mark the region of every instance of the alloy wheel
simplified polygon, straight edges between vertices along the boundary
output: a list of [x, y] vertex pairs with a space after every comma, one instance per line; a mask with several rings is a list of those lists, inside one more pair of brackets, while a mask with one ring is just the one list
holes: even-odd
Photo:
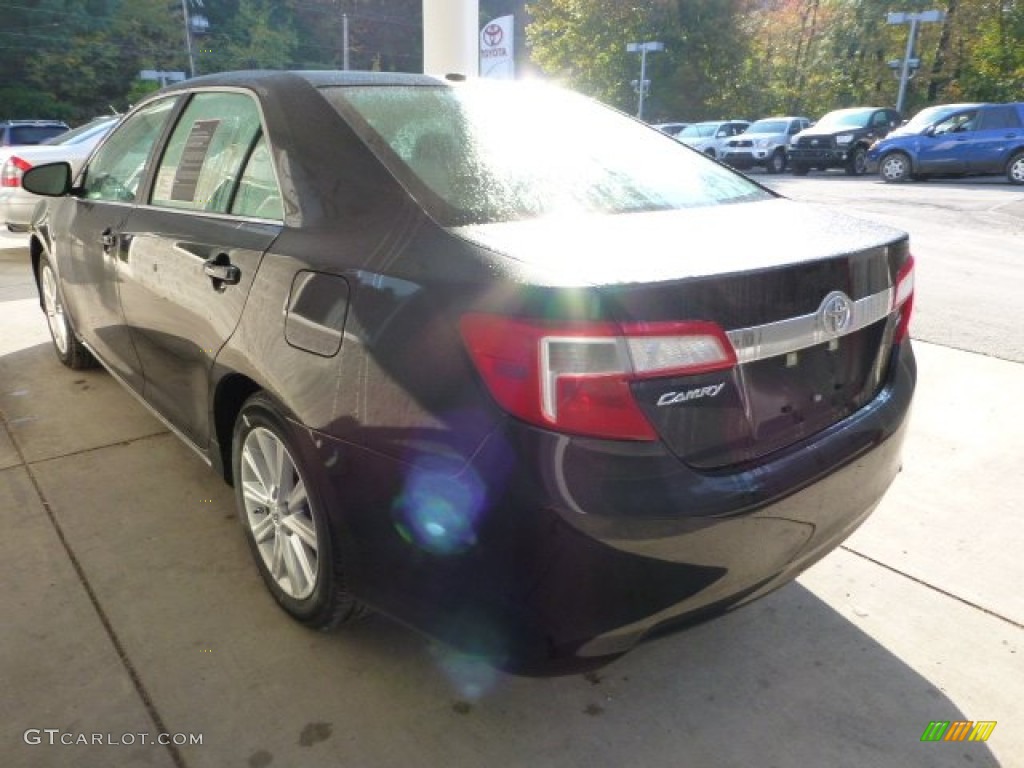
[[281, 590], [290, 597], [299, 600], [309, 597], [316, 588], [319, 560], [318, 539], [308, 492], [294, 460], [283, 442], [270, 429], [257, 427], [246, 435], [241, 452], [241, 480], [246, 519], [265, 566]]
[[68, 328], [55, 277], [49, 264], [44, 261], [42, 265], [42, 272], [41, 277], [44, 308], [53, 341], [59, 352], [62, 356], [68, 353]]

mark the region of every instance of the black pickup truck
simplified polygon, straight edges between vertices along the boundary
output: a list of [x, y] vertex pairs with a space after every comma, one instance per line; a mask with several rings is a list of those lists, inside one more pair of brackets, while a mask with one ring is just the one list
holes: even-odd
[[793, 174], [799, 176], [806, 175], [810, 169], [844, 168], [848, 175], [861, 175], [866, 172], [866, 158], [869, 147], [902, 123], [902, 116], [894, 109], [875, 107], [861, 107], [836, 110], [826, 114], [815, 124], [792, 137], [787, 148], [788, 163]]

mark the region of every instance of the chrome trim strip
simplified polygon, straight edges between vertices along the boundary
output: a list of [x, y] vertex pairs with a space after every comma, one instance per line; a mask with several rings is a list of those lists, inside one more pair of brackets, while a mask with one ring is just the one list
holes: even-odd
[[748, 363], [790, 353], [826, 342], [857, 331], [883, 319], [891, 313], [894, 290], [890, 287], [884, 291], [867, 296], [852, 302], [852, 316], [848, 327], [839, 334], [831, 334], [826, 331], [820, 319], [820, 311], [762, 325], [728, 331], [727, 335], [735, 350], [738, 363]]

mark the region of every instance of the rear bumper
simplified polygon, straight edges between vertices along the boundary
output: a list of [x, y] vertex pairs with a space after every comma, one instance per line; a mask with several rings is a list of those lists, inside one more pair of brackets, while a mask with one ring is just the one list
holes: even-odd
[[10, 191], [0, 191], [0, 226], [5, 226], [14, 231], [22, 232], [27, 231], [32, 218], [33, 211], [40, 198], [28, 195], [20, 190]]
[[[703, 619], [748, 601], [786, 583], [837, 545], [872, 512], [900, 468], [900, 454], [917, 373], [909, 343], [895, 355], [888, 381], [878, 397], [849, 418], [754, 467], [723, 472], [698, 472], [681, 463], [659, 444], [610, 442], [560, 436], [510, 421], [497, 429], [468, 463], [455, 472], [424, 466], [405, 466], [321, 439], [320, 458], [346, 452], [345, 473], [329, 473], [330, 493], [351, 537], [352, 589], [373, 606], [465, 652], [482, 655], [505, 669], [528, 674], [557, 674], [593, 667], [625, 652], [657, 628]], [[363, 476], [368, 495], [353, 497], [352, 476]]]

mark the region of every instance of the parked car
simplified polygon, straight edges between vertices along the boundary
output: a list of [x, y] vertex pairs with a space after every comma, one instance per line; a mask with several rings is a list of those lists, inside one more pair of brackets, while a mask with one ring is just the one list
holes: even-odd
[[899, 182], [924, 179], [934, 175], [1005, 175], [1011, 184], [1024, 184], [1024, 103], [998, 104], [971, 104], [941, 105], [924, 109], [905, 125], [873, 144], [867, 156], [869, 172], [877, 171], [885, 182]]
[[5, 120], [0, 122], [0, 147], [34, 145], [59, 135], [69, 130], [68, 126], [64, 121], [50, 120]]
[[897, 472], [916, 373], [909, 332], [914, 273], [906, 234], [784, 199], [732, 170], [659, 138], [635, 121], [577, 95], [524, 83], [464, 82], [401, 74], [250, 72], [203, 76], [170, 87], [142, 101], [99, 145], [74, 184], [68, 162], [34, 166], [22, 185], [48, 199], [32, 222], [30, 253], [57, 358], [71, 369], [101, 363], [234, 487], [240, 520], [262, 578], [282, 609], [309, 628], [335, 628], [371, 607], [458, 648], [516, 672], [551, 673], [591, 668], [625, 652], [651, 632], [719, 614], [778, 588], [834, 548], [873, 510]]
[[681, 122], [670, 122], [668, 123], [652, 124], [653, 127], [671, 136], [675, 136], [689, 125], [689, 123]]
[[768, 173], [778, 174], [784, 171], [787, 166], [786, 148], [790, 138], [811, 125], [811, 121], [805, 117], [775, 117], [761, 119], [753, 122], [740, 136], [726, 140], [721, 159], [728, 164], [741, 169], [749, 169], [756, 166], [764, 167]]
[[901, 124], [902, 120], [900, 113], [893, 109], [874, 107], [858, 107], [829, 112], [811, 127], [802, 131], [791, 138], [786, 152], [793, 175], [806, 175], [812, 167], [821, 170], [832, 168], [843, 168], [848, 175], [862, 175], [866, 170], [866, 160], [869, 147]]
[[98, 118], [37, 145], [4, 149], [0, 149], [0, 224], [6, 225], [9, 230], [19, 232], [27, 231], [33, 209], [40, 198], [22, 189], [21, 180], [24, 172], [34, 165], [65, 159], [71, 166], [72, 174], [75, 175], [91, 151], [116, 123], [118, 117], [108, 116]]
[[729, 138], [743, 133], [749, 125], [749, 121], [739, 120], [728, 120], [693, 123], [676, 134], [675, 139], [713, 158], [718, 158], [724, 150], [726, 142]]

